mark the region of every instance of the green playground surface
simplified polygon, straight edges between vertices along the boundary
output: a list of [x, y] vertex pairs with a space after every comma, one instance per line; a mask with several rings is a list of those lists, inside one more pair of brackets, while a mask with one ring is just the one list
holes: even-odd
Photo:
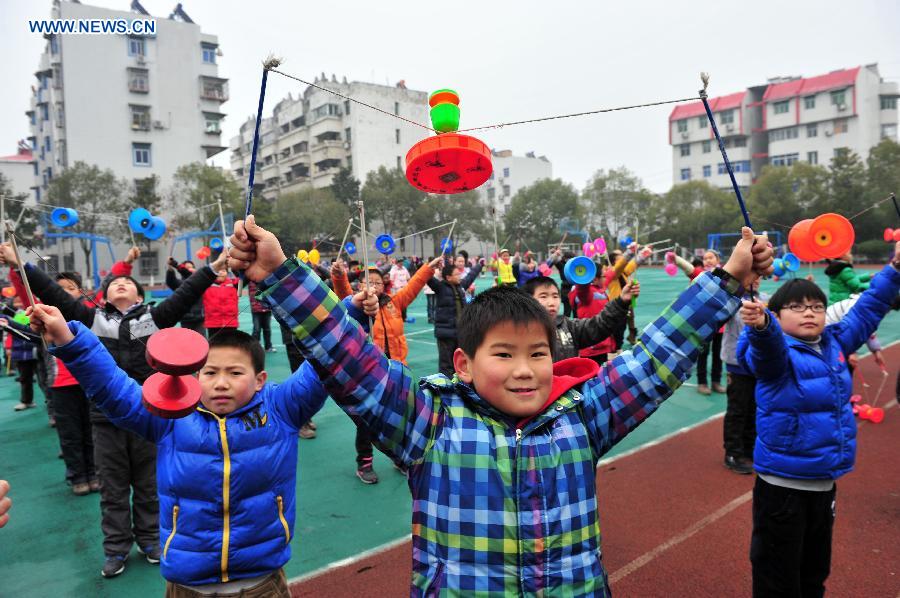
[[[0, 596], [30, 597], [59, 596], [161, 596], [165, 586], [157, 566], [150, 565], [134, 550], [123, 575], [106, 581], [99, 574], [103, 559], [98, 493], [83, 497], [74, 496], [64, 481], [64, 464], [57, 456], [59, 448], [56, 432], [49, 427], [42, 394], [36, 386], [36, 401], [41, 408], [14, 413], [12, 407], [18, 401], [19, 389], [13, 377], [0, 377], [0, 478], [10, 480], [13, 505], [10, 522], [0, 533]], [[375, 466], [381, 482], [370, 486], [361, 484], [355, 475], [354, 425], [330, 400], [315, 418], [319, 437], [300, 442], [297, 482], [298, 509], [292, 546], [293, 557], [286, 566], [287, 578], [298, 577], [404, 537], [410, 532], [411, 504], [405, 478], [391, 466], [389, 460], [376, 451]], [[644, 424], [609, 453], [607, 459], [639, 447], [685, 427], [697, 424], [725, 411], [725, 395], [700, 396], [690, 380]], [[642, 289], [635, 316], [639, 330], [654, 318], [688, 282], [681, 274], [672, 279], [656, 268], [638, 271]], [[408, 311], [416, 322], [406, 325], [410, 349], [409, 364], [417, 377], [436, 372], [437, 354], [431, 325], [427, 323], [425, 298], [421, 295]], [[273, 340], [278, 352], [267, 355], [267, 369], [272, 380], [281, 381], [290, 374], [278, 327], [273, 325]], [[884, 345], [900, 340], [900, 316], [890, 313], [878, 333]], [[241, 328], [251, 330], [251, 320], [246, 298], [242, 300]], [[821, 269], [816, 269], [817, 282], [827, 289], [827, 282]], [[476, 283], [480, 291], [491, 285], [486, 275]], [[772, 293], [778, 284], [766, 280], [762, 291]], [[712, 454], [721, 454], [721, 445], [708, 447]]]

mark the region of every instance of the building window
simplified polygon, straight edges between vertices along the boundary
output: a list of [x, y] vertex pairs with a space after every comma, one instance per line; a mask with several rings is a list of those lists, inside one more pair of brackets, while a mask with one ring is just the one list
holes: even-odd
[[224, 118], [223, 115], [216, 113], [210, 113], [204, 112], [205, 126], [205, 132], [208, 134], [221, 134], [221, 122]]
[[396, 158], [396, 167], [398, 170], [402, 169], [401, 164], [401, 158], [402, 157], [398, 156]]
[[133, 166], [138, 166], [147, 167], [151, 166], [151, 144], [147, 143], [132, 143]]
[[49, 136], [45, 136], [44, 139], [44, 148], [46, 152], [50, 152], [51, 150], [51, 141]]
[[776, 129], [769, 131], [769, 142], [798, 138], [799, 133], [797, 127], [788, 127], [786, 128]]
[[[750, 160], [743, 160], [741, 161], [737, 161], [731, 162], [732, 171], [736, 173], [743, 172], [749, 173], [751, 171], [750, 166]], [[719, 163], [717, 169], [718, 174], [727, 174], [728, 171], [724, 163]]]
[[344, 103], [344, 114], [346, 115], [350, 115], [350, 106], [351, 102], [347, 99]]
[[131, 121], [131, 126], [132, 130], [149, 131], [151, 123], [150, 116], [150, 106], [130, 105]]
[[49, 119], [49, 109], [47, 104], [42, 104], [40, 105], [41, 113], [41, 119], [45, 121]]
[[711, 166], [709, 165], [705, 165], [702, 167], [703, 177], [707, 178], [711, 176]]
[[139, 267], [140, 275], [147, 276], [158, 274], [158, 256], [157, 251], [152, 250], [150, 251], [142, 251], [139, 260]]
[[201, 46], [202, 62], [208, 64], [216, 64], [216, 55], [217, 47], [212, 44], [202, 43]]
[[686, 132], [688, 129], [688, 123], [686, 119], [682, 119], [677, 121], [677, 131], [680, 132]]
[[683, 168], [680, 172], [681, 180], [684, 181], [689, 181], [691, 178], [691, 169], [689, 168]]
[[702, 153], [710, 153], [711, 151], [711, 142], [708, 140], [702, 142]]
[[504, 178], [508, 178], [510, 175], [510, 171], [509, 167], [504, 167], [503, 170], [503, 176]]
[[880, 106], [881, 110], [897, 110], [897, 97], [880, 97]]
[[733, 147], [738, 148], [746, 147], [747, 145], [747, 138], [745, 137], [736, 137], [732, 139], [733, 143]]
[[786, 101], [774, 102], [774, 114], [783, 114], [789, 112], [790, 104], [790, 100]]
[[846, 98], [845, 90], [831, 92], [831, 104], [839, 107], [842, 106], [846, 105], [845, 97]]
[[704, 129], [702, 128], [707, 128], [708, 124], [708, 120], [706, 116], [704, 115], [698, 117], [698, 124], [699, 128]]
[[727, 110], [719, 113], [720, 115], [720, 122], [723, 124], [733, 124], [734, 120], [734, 110]]
[[817, 151], [811, 151], [807, 153], [807, 162], [812, 165], [814, 165], [818, 164], [818, 155]]
[[503, 196], [508, 198], [511, 194], [511, 189], [510, 185], [503, 185]]
[[808, 96], [804, 98], [804, 108], [807, 109], [814, 109], [815, 107], [816, 100], [815, 96]]
[[128, 68], [128, 87], [130, 92], [145, 93], [149, 92], [149, 71], [146, 69]]
[[807, 125], [806, 131], [807, 133], [807, 137], [810, 138], [817, 137], [817, 124], [814, 123], [812, 124]]
[[775, 166], [790, 166], [795, 163], [799, 160], [799, 153], [792, 153], [790, 154], [772, 156], [770, 159], [770, 163]]
[[680, 156], [683, 157], [690, 156], [690, 145], [688, 144], [683, 144], [681, 145], [680, 146]]
[[226, 91], [225, 80], [208, 77], [201, 77], [201, 98], [223, 101], [227, 101], [228, 97]]
[[348, 155], [346, 159], [346, 165], [347, 169], [352, 171], [353, 168], [352, 155]]
[[495, 189], [491, 187], [487, 189], [487, 198], [490, 200], [494, 200], [496, 194]]
[[834, 122], [834, 133], [835, 135], [847, 133], [848, 131], [848, 119], [836, 119]]
[[400, 106], [399, 102], [394, 102], [394, 113], [395, 115], [399, 115], [399, 110]]
[[346, 129], [345, 127], [345, 140], [348, 144], [352, 142], [352, 135], [351, 128], [347, 127]]
[[400, 138], [400, 129], [395, 129], [395, 141], [398, 145], [399, 144], [401, 143]]
[[33, 173], [36, 178], [39, 174], [39, 170], [37, 162], [33, 162]]
[[881, 125], [881, 139], [890, 139], [896, 141], [897, 139], [898, 128], [896, 123], [891, 124], [885, 124]]
[[833, 154], [834, 158], [837, 158], [848, 155], [849, 151], [849, 149], [845, 147], [839, 147], [834, 149]]
[[49, 43], [51, 54], [55, 55], [59, 53], [58, 45], [58, 41], [56, 35], [51, 35], [49, 39]]
[[143, 38], [135, 37], [127, 37], [128, 47], [128, 55], [132, 56], [145, 57], [145, 41]]

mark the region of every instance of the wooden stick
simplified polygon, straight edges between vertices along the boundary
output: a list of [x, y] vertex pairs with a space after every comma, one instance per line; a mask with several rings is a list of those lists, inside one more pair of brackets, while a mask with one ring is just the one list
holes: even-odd
[[[24, 286], [29, 303], [32, 307], [36, 305], [29, 281], [24, 269], [24, 264], [19, 253], [16, 239], [15, 232], [8, 220], [5, 224], [5, 228], [18, 265], [18, 270]], [[42, 347], [47, 351], [47, 344], [42, 334], [41, 337]]]
[[[370, 291], [369, 278], [369, 265], [365, 215], [364, 208], [364, 202], [360, 199], [357, 203], [359, 210], [361, 237], [363, 248], [363, 257], [364, 261], [363, 274], [366, 293], [367, 295]], [[368, 316], [369, 330], [369, 335], [371, 338], [373, 324], [371, 316]]]

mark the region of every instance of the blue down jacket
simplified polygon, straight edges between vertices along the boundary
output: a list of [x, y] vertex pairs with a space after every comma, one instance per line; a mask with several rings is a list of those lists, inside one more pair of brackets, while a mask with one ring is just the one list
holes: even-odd
[[856, 425], [849, 400], [853, 388], [845, 357], [857, 350], [876, 329], [887, 312], [900, 287], [900, 272], [889, 265], [871, 281], [871, 285], [841, 322], [826, 326], [821, 336], [821, 354], [802, 342], [783, 333], [776, 318], [769, 312], [769, 325], [761, 331], [746, 326], [738, 343], [737, 355], [740, 364], [756, 377], [757, 437], [754, 452], [754, 467], [760, 473], [798, 479], [835, 479], [853, 470], [856, 447]]
[[79, 380], [86, 393], [115, 425], [136, 433], [158, 444], [157, 476], [160, 510], [160, 536], [163, 550], [162, 573], [167, 580], [186, 585], [214, 583], [262, 575], [282, 567], [291, 557], [290, 541], [294, 529], [298, 428], [320, 409], [327, 396], [311, 366], [305, 363], [282, 384], [265, 384], [248, 404], [223, 418], [200, 408], [186, 417], [172, 420], [156, 417], [143, 407], [141, 386], [122, 371], [94, 334], [77, 321], [68, 323], [76, 338], [63, 346], [50, 348]]

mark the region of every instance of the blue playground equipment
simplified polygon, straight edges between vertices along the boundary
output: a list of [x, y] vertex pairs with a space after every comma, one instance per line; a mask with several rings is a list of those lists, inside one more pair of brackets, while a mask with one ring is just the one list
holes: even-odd
[[[708, 233], [706, 249], [712, 249], [716, 251], [720, 254], [723, 254], [723, 248], [730, 250], [733, 244], [727, 245], [723, 244], [723, 239], [727, 239], [734, 238], [735, 244], [742, 234], [738, 233]], [[776, 250], [784, 244], [784, 238], [780, 231], [770, 231], [762, 231], [756, 234], [764, 234], [768, 235], [770, 241]]]
[[[207, 230], [191, 231], [175, 236], [171, 242], [169, 254], [174, 255], [176, 247], [181, 242], [185, 242], [185, 260], [194, 260], [194, 252], [192, 248], [192, 241], [195, 239], [218, 239], [222, 240], [222, 232], [223, 228], [219, 218], [217, 216]], [[234, 224], [234, 216], [232, 212], [228, 212], [223, 215], [224, 219], [224, 230], [228, 231], [233, 230]], [[201, 247], [207, 245], [211, 246], [211, 242], [201, 242]]]

